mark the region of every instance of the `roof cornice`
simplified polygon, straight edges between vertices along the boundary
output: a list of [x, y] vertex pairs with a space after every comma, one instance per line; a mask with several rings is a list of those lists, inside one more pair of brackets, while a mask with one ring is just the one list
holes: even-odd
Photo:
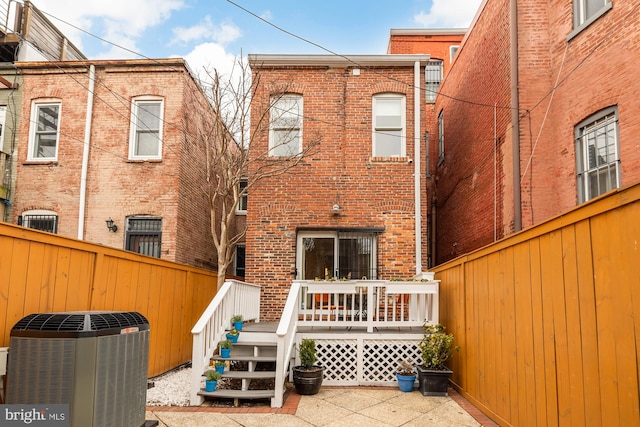
[[417, 62], [425, 63], [430, 60], [430, 55], [426, 54], [418, 54], [420, 55], [408, 54], [366, 55], [336, 55], [314, 54], [248, 54], [249, 63], [252, 67], [271, 66], [314, 66], [339, 67], [350, 67], [399, 66], [412, 66]]
[[441, 28], [437, 29], [417, 28], [411, 29], [390, 29], [390, 35], [432, 35], [430, 36], [439, 35], [465, 35], [468, 29], [466, 28]]

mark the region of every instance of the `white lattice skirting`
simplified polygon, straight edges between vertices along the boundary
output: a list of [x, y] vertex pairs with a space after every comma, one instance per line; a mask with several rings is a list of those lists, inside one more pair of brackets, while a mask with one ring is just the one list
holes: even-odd
[[325, 368], [323, 385], [346, 386], [365, 385], [392, 386], [396, 384], [395, 374], [400, 360], [406, 359], [412, 361], [414, 365], [419, 365], [422, 361], [418, 345], [422, 338], [422, 334], [399, 334], [395, 337], [391, 335], [363, 334], [323, 334], [306, 333], [298, 335], [298, 342], [304, 338], [315, 338], [319, 361], [317, 363]]

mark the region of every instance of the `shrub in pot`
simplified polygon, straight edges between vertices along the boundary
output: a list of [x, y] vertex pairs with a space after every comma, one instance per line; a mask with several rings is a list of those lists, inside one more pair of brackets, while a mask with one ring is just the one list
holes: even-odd
[[232, 325], [237, 331], [241, 331], [243, 327], [243, 316], [238, 314], [237, 314], [233, 316], [232, 315], [231, 321]]
[[221, 379], [221, 374], [214, 370], [211, 370], [207, 372], [206, 376], [205, 387], [205, 391], [210, 392], [214, 392], [217, 385], [217, 381]]
[[303, 339], [298, 347], [298, 353], [300, 358], [301, 364], [293, 368], [293, 379], [297, 394], [304, 395], [313, 395], [318, 393], [322, 384], [324, 368], [314, 364], [318, 361], [315, 345], [315, 340], [311, 339]]
[[224, 340], [219, 343], [220, 349], [220, 353], [221, 357], [225, 358], [229, 358], [230, 356], [231, 349], [233, 345], [230, 340]]
[[226, 338], [232, 342], [232, 343], [236, 343], [238, 342], [239, 334], [238, 330], [236, 330], [235, 328], [226, 333]]
[[454, 348], [453, 344], [454, 338], [453, 334], [446, 334], [444, 326], [440, 324], [430, 325], [425, 324], [423, 327], [424, 335], [419, 345], [420, 350], [422, 355], [423, 365], [418, 366], [419, 390], [425, 396], [448, 396], [447, 390], [449, 379], [453, 372], [444, 365], [451, 355]]
[[398, 383], [399, 389], [404, 392], [409, 392], [413, 391], [416, 375], [414, 367], [409, 360], [400, 360], [398, 368], [396, 372], [396, 376]]
[[219, 361], [219, 360], [215, 362], [215, 371], [223, 375], [225, 367], [226, 363], [223, 361]]

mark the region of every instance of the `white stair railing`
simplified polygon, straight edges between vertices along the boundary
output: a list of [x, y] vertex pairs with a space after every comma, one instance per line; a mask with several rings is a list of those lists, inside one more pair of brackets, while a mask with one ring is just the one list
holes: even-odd
[[233, 280], [224, 283], [191, 331], [193, 338], [192, 363], [192, 373], [190, 395], [190, 405], [195, 406], [200, 405], [204, 399], [197, 394], [201, 390], [202, 375], [209, 364], [210, 359], [217, 347], [219, 341], [223, 339], [226, 329], [230, 327], [230, 318], [237, 314], [243, 315], [244, 319], [259, 322], [260, 298], [260, 286]]
[[300, 306], [300, 283], [294, 282], [291, 287], [282, 314], [276, 333], [277, 337], [277, 354], [276, 367], [275, 390], [275, 395], [271, 402], [272, 407], [279, 408], [283, 406], [284, 387], [284, 383], [289, 371], [289, 361], [291, 360], [294, 349], [298, 322], [298, 310]]

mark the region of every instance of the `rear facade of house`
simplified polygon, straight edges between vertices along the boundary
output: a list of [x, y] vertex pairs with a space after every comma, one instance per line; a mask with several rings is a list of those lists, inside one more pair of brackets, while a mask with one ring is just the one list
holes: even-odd
[[[210, 232], [207, 200], [202, 193], [204, 151], [185, 121], [211, 120], [211, 110], [182, 59], [157, 60], [34, 62], [16, 63], [22, 78], [22, 103], [18, 113], [22, 119], [18, 131], [17, 165], [15, 195], [10, 221], [25, 226], [200, 267], [214, 268], [216, 260]], [[116, 227], [108, 228], [106, 219], [111, 219]]]
[[[348, 60], [328, 55], [249, 55], [253, 76], [261, 80], [252, 104], [252, 119], [271, 106], [269, 129], [256, 135], [252, 149], [258, 152], [269, 150], [274, 162], [281, 156], [298, 154], [311, 144], [317, 144], [302, 162], [285, 174], [261, 181], [249, 194], [247, 212], [247, 260], [246, 281], [262, 285], [261, 314], [265, 320], [278, 320], [293, 279], [371, 279], [410, 278], [427, 268], [427, 246], [425, 186], [420, 167], [424, 164], [424, 96], [415, 84], [423, 78], [429, 55], [384, 55], [352, 57]], [[291, 137], [285, 150], [279, 145], [285, 129]], [[248, 176], [255, 173], [259, 165], [253, 164]]]

